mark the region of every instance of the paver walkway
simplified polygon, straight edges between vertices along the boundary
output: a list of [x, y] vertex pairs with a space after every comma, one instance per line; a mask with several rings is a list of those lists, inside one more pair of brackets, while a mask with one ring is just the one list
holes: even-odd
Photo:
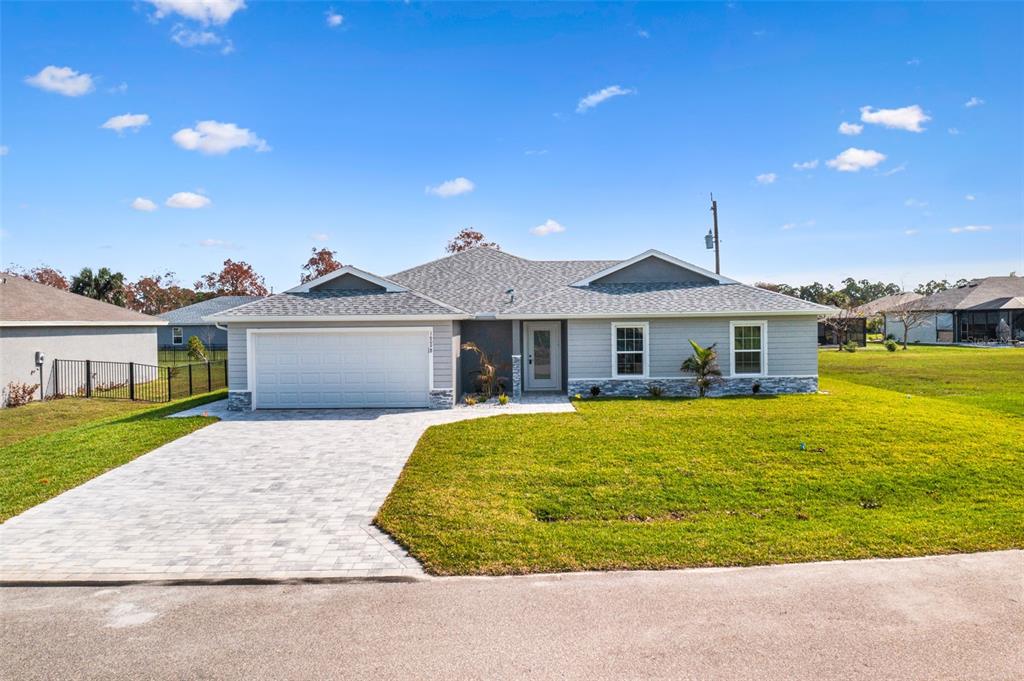
[[423, 431], [431, 425], [507, 412], [572, 411], [564, 397], [520, 403], [502, 408], [458, 408], [444, 411], [360, 410], [226, 412], [223, 402], [196, 409], [225, 419], [175, 441], [23, 513], [0, 526], [0, 582], [40, 582], [390, 577], [415, 577], [422, 574], [419, 564], [371, 523]]

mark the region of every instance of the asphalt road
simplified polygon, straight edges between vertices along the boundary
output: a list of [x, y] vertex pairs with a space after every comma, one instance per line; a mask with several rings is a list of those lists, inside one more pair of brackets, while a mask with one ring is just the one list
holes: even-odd
[[153, 586], [1, 589], [0, 671], [6, 679], [151, 678], [283, 679], [344, 678], [575, 678], [598, 679], [665, 678], [891, 679], [900, 678], [1024, 678], [1024, 551], [915, 559], [812, 564], [756, 568], [521, 577], [436, 579], [421, 582], [251, 586]]

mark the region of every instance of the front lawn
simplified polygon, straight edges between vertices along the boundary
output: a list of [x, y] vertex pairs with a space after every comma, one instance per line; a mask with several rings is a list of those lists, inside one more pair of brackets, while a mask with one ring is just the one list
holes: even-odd
[[0, 447], [0, 522], [143, 454], [217, 420], [211, 417], [165, 418], [168, 414], [225, 398], [225, 390], [167, 404], [156, 405], [110, 400], [68, 398], [3, 411], [0, 415], [3, 433], [16, 430], [19, 424], [32, 431], [30, 436]]
[[[1024, 547], [1024, 420], [1007, 412], [1014, 396], [941, 393], [940, 398], [920, 395], [933, 390], [927, 380], [916, 380], [917, 395], [901, 380], [888, 390], [825, 376], [820, 387], [829, 394], [689, 400], [583, 400], [576, 413], [502, 416], [437, 426], [426, 431], [376, 520], [434, 574], [501, 574], [557, 571], [740, 565], [980, 551]], [[951, 382], [970, 387], [976, 358], [968, 353], [945, 367]], [[856, 360], [912, 364], [917, 347], [898, 358], [862, 352], [835, 358], [852, 369]], [[832, 370], [833, 359], [823, 360], [823, 375]]]

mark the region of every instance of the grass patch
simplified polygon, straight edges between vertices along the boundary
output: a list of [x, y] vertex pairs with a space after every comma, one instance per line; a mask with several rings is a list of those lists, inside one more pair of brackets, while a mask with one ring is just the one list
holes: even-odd
[[[171, 413], [225, 398], [225, 390], [157, 406], [112, 401], [97, 405], [102, 400], [67, 399], [26, 406], [11, 411], [29, 427], [37, 427], [37, 434], [0, 448], [0, 522], [141, 455], [217, 420], [211, 417], [163, 418]], [[64, 428], [54, 429], [54, 422], [59, 422], [63, 415], [67, 417]], [[133, 405], [133, 409], [116, 410], [106, 405]], [[34, 406], [34, 410], [21, 417], [16, 413]], [[10, 417], [4, 414], [4, 429]], [[97, 416], [95, 420], [86, 420], [90, 414]]]
[[1012, 348], [971, 348], [910, 345], [906, 351], [887, 352], [882, 345], [869, 345], [855, 353], [820, 351], [819, 358], [821, 375], [907, 394], [936, 397], [1024, 417], [1024, 350]]
[[42, 435], [59, 431], [89, 422], [127, 414], [153, 407], [151, 404], [124, 400], [88, 399], [69, 398], [39, 402], [32, 402], [21, 407], [0, 409], [0, 448], [6, 447], [17, 442]]
[[[1024, 547], [1024, 422], [1013, 410], [1020, 381], [1005, 380], [999, 350], [976, 350], [949, 356], [930, 348], [913, 348], [907, 352], [823, 353], [822, 388], [830, 394], [685, 400], [584, 400], [575, 414], [509, 415], [437, 426], [427, 430], [375, 521], [435, 574], [506, 574], [555, 571], [723, 566], [951, 553]], [[890, 362], [902, 376], [875, 378], [857, 365]], [[893, 391], [865, 384], [872, 381], [899, 386]], [[934, 386], [928, 377], [942, 374], [943, 386]], [[861, 381], [828, 377], [845, 372]], [[915, 360], [917, 354], [944, 368]]]

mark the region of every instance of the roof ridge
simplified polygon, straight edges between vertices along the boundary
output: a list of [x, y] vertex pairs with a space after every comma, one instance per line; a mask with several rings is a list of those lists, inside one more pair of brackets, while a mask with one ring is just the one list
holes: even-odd
[[445, 260], [453, 259], [475, 251], [479, 249], [483, 249], [492, 253], [503, 255], [517, 260], [530, 262], [526, 259], [503, 250], [489, 246], [475, 246], [458, 252], [439, 257], [392, 274], [387, 275], [383, 278], [391, 279]]

